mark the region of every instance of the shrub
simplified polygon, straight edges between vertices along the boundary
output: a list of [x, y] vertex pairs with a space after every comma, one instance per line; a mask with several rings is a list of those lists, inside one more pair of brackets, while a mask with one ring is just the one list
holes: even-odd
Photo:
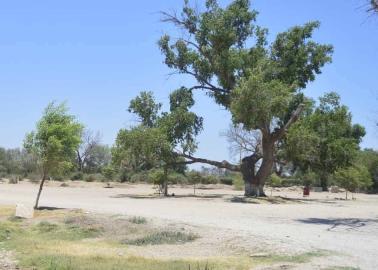
[[210, 175], [202, 177], [201, 185], [202, 184], [218, 184], [219, 182], [218, 178], [216, 176], [212, 175]]
[[56, 181], [63, 181], [64, 180], [64, 176], [62, 175], [55, 175], [51, 178], [54, 179]]
[[123, 183], [124, 182], [126, 182], [130, 181], [131, 177], [129, 176], [131, 175], [128, 169], [124, 168], [120, 168], [122, 169], [119, 169], [117, 176], [116, 176], [119, 181]]
[[131, 183], [146, 182], [150, 183], [151, 182], [150, 178], [149, 173], [145, 172], [139, 172], [141, 173], [137, 173], [133, 174], [130, 178], [130, 181]]
[[148, 176], [149, 176], [150, 180], [152, 180], [153, 184], [158, 185], [162, 185], [166, 182], [168, 181], [168, 176], [166, 176], [163, 170], [154, 170], [150, 172]]
[[169, 181], [173, 184], [187, 184], [188, 182], [188, 180], [186, 176], [180, 173], [170, 173], [168, 179], [169, 177]]
[[90, 175], [85, 175], [84, 178], [85, 181], [88, 182], [92, 182], [96, 181], [103, 182], [104, 180], [104, 178], [102, 174], [88, 174]]
[[71, 180], [75, 181], [76, 180], [83, 180], [84, 178], [84, 174], [81, 172], [76, 172], [71, 175]]
[[226, 185], [233, 185], [233, 179], [231, 178], [222, 177], [221, 179], [220, 177], [220, 183]]
[[159, 231], [161, 232], [156, 232], [143, 237], [131, 240], [125, 240], [121, 242], [124, 244], [141, 246], [150, 245], [175, 244], [180, 244], [188, 242], [191, 242], [197, 239], [198, 237], [197, 235], [190, 233], [177, 232], [165, 231]]
[[115, 169], [111, 166], [107, 166], [103, 168], [102, 171], [103, 176], [108, 180], [113, 180], [114, 177], [116, 173]]
[[274, 173], [268, 178], [267, 184], [268, 184], [272, 187], [278, 187], [282, 186], [282, 183], [283, 181], [281, 177]]
[[336, 183], [341, 187], [346, 189], [346, 200], [347, 198], [347, 193], [348, 191], [353, 192], [357, 191], [359, 189], [367, 188], [371, 186], [372, 184], [372, 180], [369, 173], [368, 169], [364, 166], [350, 166], [352, 167], [343, 168], [336, 171], [333, 177]]
[[315, 183], [318, 178], [317, 174], [311, 171], [307, 172], [301, 176], [301, 180], [303, 181], [303, 185], [306, 186], [311, 186]]
[[241, 175], [242, 174], [237, 174], [233, 176], [233, 185], [235, 190], [244, 190], [244, 181]]
[[134, 224], [145, 224], [147, 223], [147, 219], [143, 217], [133, 217], [129, 219], [129, 223], [130, 222]]

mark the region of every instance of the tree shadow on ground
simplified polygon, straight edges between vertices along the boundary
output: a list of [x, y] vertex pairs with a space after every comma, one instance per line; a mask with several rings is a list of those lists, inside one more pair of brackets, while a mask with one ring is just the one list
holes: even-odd
[[41, 206], [37, 208], [37, 210], [42, 211], [54, 211], [63, 210], [67, 210], [67, 208], [50, 207], [47, 206]]
[[333, 204], [337, 204], [337, 201], [333, 200], [325, 199], [321, 199], [299, 198], [291, 198], [280, 196], [255, 197], [234, 196], [230, 199], [226, 199], [226, 201], [234, 203], [256, 204], [299, 204], [314, 203]]
[[143, 195], [125, 194], [116, 194], [118, 195], [110, 196], [112, 198], [122, 198], [141, 199], [158, 199], [177, 198], [188, 198], [207, 199], [211, 199], [222, 198], [227, 195], [225, 194], [213, 194], [199, 195], [189, 194], [185, 195], [169, 194], [168, 196], [158, 195], [160, 194], [147, 195]]
[[256, 204], [281, 204], [300, 203], [305, 203], [305, 201], [301, 200], [291, 199], [278, 196], [257, 197], [255, 197], [235, 196], [230, 199], [225, 200], [234, 203]]
[[337, 202], [336, 200], [326, 199], [319, 199], [305, 198], [291, 198], [280, 196], [277, 197], [285, 201], [292, 202], [306, 203], [311, 202], [321, 203], [328, 204], [337, 204]]
[[328, 218], [330, 219], [322, 218], [310, 218], [306, 219], [299, 219], [295, 221], [307, 224], [326, 225], [327, 225], [331, 226], [327, 229], [327, 231], [331, 231], [340, 227], [344, 227], [344, 229], [349, 230], [353, 230], [373, 224], [378, 224], [378, 219], [370, 219], [348, 218]]

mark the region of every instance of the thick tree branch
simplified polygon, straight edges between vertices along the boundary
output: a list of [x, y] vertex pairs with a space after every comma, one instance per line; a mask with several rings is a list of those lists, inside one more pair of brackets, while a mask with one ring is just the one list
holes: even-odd
[[190, 160], [191, 163], [188, 164], [199, 163], [203, 163], [218, 167], [219, 168], [223, 168], [227, 169], [231, 171], [240, 171], [240, 167], [241, 166], [232, 164], [227, 161], [222, 161], [222, 162], [210, 160], [202, 158], [197, 158], [186, 154], [178, 153], [177, 155], [185, 158]]
[[202, 89], [211, 91], [215, 92], [219, 92], [227, 94], [229, 93], [229, 91], [224, 89], [213, 86], [197, 85], [198, 86], [194, 86], [188, 89], [191, 90]]
[[290, 118], [285, 125], [278, 129], [273, 133], [273, 137], [275, 141], [276, 141], [282, 138], [293, 123], [295, 123], [298, 119], [301, 113], [303, 112], [304, 108], [304, 104], [300, 104], [296, 110], [295, 110]]

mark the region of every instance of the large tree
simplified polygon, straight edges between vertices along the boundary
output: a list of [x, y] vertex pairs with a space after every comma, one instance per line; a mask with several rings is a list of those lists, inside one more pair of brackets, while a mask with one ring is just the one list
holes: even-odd
[[285, 158], [293, 162], [295, 166], [299, 168], [304, 172], [309, 170], [316, 173], [320, 179], [321, 186], [325, 192], [328, 187], [328, 181], [330, 177], [336, 170], [350, 167], [356, 159], [362, 137], [365, 135], [365, 129], [361, 126], [357, 124], [352, 124], [352, 116], [348, 109], [345, 105], [340, 104], [340, 96], [332, 91], [319, 98], [319, 105], [314, 108], [308, 108], [306, 115], [292, 127], [285, 141], [284, 146]]
[[42, 178], [35, 204], [35, 209], [38, 209], [39, 200], [45, 181], [50, 174], [54, 173], [58, 173], [69, 169], [73, 166], [72, 162], [75, 157], [76, 151], [81, 142], [81, 138], [83, 127], [81, 124], [76, 121], [76, 118], [68, 113], [68, 109], [64, 103], [56, 105], [55, 103], [50, 103], [46, 108], [42, 117], [36, 125], [36, 130], [28, 134], [27, 135], [24, 144], [25, 149], [32, 153], [38, 158], [41, 168], [42, 174]]
[[195, 84], [187, 88], [191, 90], [199, 89], [205, 91], [215, 102], [231, 112], [234, 124], [240, 124], [246, 131], [258, 131], [261, 135], [261, 145], [260, 150], [242, 158], [242, 164], [232, 164], [226, 161], [221, 162], [195, 157], [181, 152], [181, 156], [193, 162], [200, 162], [235, 171], [241, 171], [245, 181], [245, 196], [264, 196], [263, 188], [266, 180], [271, 173], [275, 157], [275, 147], [303, 111], [303, 99], [302, 90], [306, 88], [308, 82], [313, 81], [324, 65], [331, 60], [332, 46], [319, 44], [311, 39], [313, 33], [319, 26], [319, 22], [309, 22], [302, 26], [295, 26], [284, 32], [280, 33], [268, 44], [268, 30], [255, 25], [257, 12], [250, 9], [250, 2], [246, 0], [235, 0], [225, 8], [220, 7], [216, 0], [206, 0], [205, 11], [199, 12], [186, 1], [182, 12], [178, 14], [163, 13], [163, 21], [174, 24], [183, 33], [183, 37], [174, 40], [168, 35], [164, 35], [158, 43], [165, 58], [165, 64], [177, 73], [191, 76], [194, 80]]

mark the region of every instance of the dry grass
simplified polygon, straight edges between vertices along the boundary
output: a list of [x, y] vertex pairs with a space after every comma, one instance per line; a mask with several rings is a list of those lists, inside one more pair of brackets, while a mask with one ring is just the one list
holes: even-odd
[[120, 240], [144, 239], [142, 244], [165, 244], [162, 248], [168, 245], [179, 245], [187, 241], [195, 241], [196, 236], [187, 231], [178, 233], [170, 230], [165, 232], [149, 223], [136, 221], [132, 218], [117, 216], [112, 217], [96, 215], [86, 215], [76, 210], [45, 210], [37, 212], [33, 221], [9, 219], [14, 213], [14, 207], [0, 207], [0, 214], [4, 219], [0, 224], [0, 242], [6, 248], [15, 252], [20, 267], [26, 269], [53, 270], [64, 270], [73, 269], [77, 270], [124, 269], [179, 270], [183, 269], [202, 270], [224, 270], [228, 269], [241, 270], [251, 269], [251, 266], [260, 264], [267, 265], [279, 262], [302, 263], [307, 262], [315, 257], [326, 255], [320, 252], [300, 254], [295, 256], [281, 256], [273, 255], [263, 258], [252, 258], [247, 256], [229, 257], [211, 257], [204, 259], [156, 259], [139, 257], [130, 251], [129, 245], [122, 244]]

